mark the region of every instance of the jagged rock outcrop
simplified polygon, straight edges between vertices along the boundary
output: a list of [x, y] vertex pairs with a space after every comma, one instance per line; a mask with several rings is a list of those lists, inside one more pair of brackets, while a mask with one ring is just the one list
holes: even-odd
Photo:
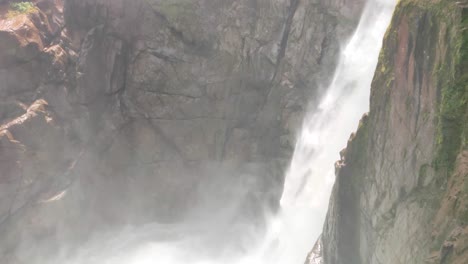
[[326, 84], [335, 65], [340, 42], [352, 32], [363, 4], [362, 0], [328, 1], [296, 0], [231, 0], [175, 1], [143, 0], [36, 0], [34, 10], [9, 16], [7, 0], [0, 7], [0, 123], [0, 185], [2, 197], [0, 204], [0, 261], [7, 263], [30, 263], [32, 258], [40, 262], [33, 247], [43, 256], [54, 252], [58, 243], [85, 240], [93, 230], [110, 228], [121, 225], [180, 219], [203, 200], [197, 194], [205, 182], [222, 177], [225, 187], [211, 187], [220, 194], [216, 206], [220, 208], [229, 196], [229, 191], [244, 190], [246, 199], [241, 202], [242, 214], [260, 214], [266, 202], [273, 211], [281, 194], [283, 170], [290, 158], [295, 136], [308, 102], [321, 92], [321, 86]]
[[323, 253], [323, 245], [321, 237], [319, 237], [319, 238], [315, 244], [311, 251], [308, 255], [306, 259], [305, 264], [324, 264]]
[[467, 214], [468, 190], [465, 182], [468, 178], [467, 162], [468, 100], [467, 57], [468, 35], [467, 27], [468, 13], [467, 3], [442, 0], [433, 1], [403, 0], [399, 3], [385, 38], [378, 65], [372, 85], [370, 113], [363, 118], [356, 134], [352, 136], [337, 170], [337, 176], [322, 237], [324, 261], [329, 264], [387, 263], [467, 263]]

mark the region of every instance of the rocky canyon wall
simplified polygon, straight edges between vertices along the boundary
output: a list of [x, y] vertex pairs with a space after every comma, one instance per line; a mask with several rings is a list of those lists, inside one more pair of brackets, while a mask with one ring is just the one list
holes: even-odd
[[467, 79], [468, 3], [442, 0], [431, 1], [401, 0], [398, 5], [386, 35], [372, 85], [369, 114], [363, 117], [358, 130], [351, 138], [336, 168], [336, 180], [323, 233], [321, 248], [325, 264], [394, 263], [468, 263], [467, 243], [468, 163], [467, 135], [468, 115], [467, 107], [468, 97]]
[[210, 191], [219, 194], [209, 204], [211, 213], [226, 204], [228, 199], [238, 199], [239, 191], [243, 191], [237, 210], [249, 217], [276, 208], [281, 193], [284, 170], [290, 159], [297, 131], [304, 113], [329, 80], [337, 58], [340, 42], [345, 40], [356, 25], [364, 1], [354, 0], [326, 1], [304, 0], [204, 0], [200, 1], [118, 0], [36, 0], [32, 9], [13, 13], [9, 0], [0, 2], [0, 262], [5, 263], [28, 263], [39, 256], [53, 255], [65, 242], [72, 244], [88, 238], [97, 229], [106, 230], [119, 225], [144, 223], [153, 221], [168, 222], [183, 218], [203, 202], [199, 190]]

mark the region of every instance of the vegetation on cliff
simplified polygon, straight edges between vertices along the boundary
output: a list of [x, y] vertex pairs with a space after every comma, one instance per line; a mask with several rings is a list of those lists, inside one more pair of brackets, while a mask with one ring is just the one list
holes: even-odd
[[[372, 85], [370, 113], [365, 126], [361, 126], [348, 146], [343, 162], [347, 168], [362, 168], [345, 174], [342, 169], [337, 175], [337, 182], [346, 181], [340, 178], [346, 177], [355, 190], [351, 194], [343, 188], [335, 193], [330, 207], [341, 208], [353, 203], [356, 212], [348, 212], [347, 222], [341, 220], [341, 214], [329, 215], [328, 224], [323, 231], [324, 254], [335, 255], [336, 263], [349, 263], [350, 254], [330, 251], [339, 240], [357, 241], [353, 258], [365, 263], [454, 263], [467, 263], [468, 219], [468, 115], [468, 16], [467, 5], [460, 2], [444, 0], [427, 1], [419, 0], [400, 0], [396, 9], [390, 26], [387, 32]], [[349, 226], [360, 230], [353, 233], [342, 233]], [[338, 198], [343, 196], [354, 198], [354, 202]], [[352, 156], [365, 157], [364, 161]]]
[[10, 8], [7, 14], [7, 17], [12, 17], [23, 14], [27, 14], [32, 13], [37, 10], [37, 9], [34, 3], [32, 2], [18, 2], [16, 3], [10, 3]]
[[[453, 12], [456, 5], [449, 5], [450, 8], [440, 6], [440, 17], [447, 21], [452, 30], [449, 41], [453, 46], [449, 48], [450, 55], [445, 62], [439, 64], [436, 72], [437, 80], [443, 80], [437, 84], [440, 85], [441, 92], [439, 112], [439, 123], [437, 143], [438, 148], [435, 163], [436, 169], [445, 170], [448, 176], [453, 171], [456, 158], [462, 147], [466, 147], [466, 134], [468, 119], [467, 113], [468, 91], [467, 87], [468, 83], [468, 74], [467, 70], [468, 54], [468, 33], [467, 29], [468, 23], [468, 12], [464, 10], [461, 18], [457, 17], [453, 20], [447, 19], [456, 16], [460, 16], [460, 12]], [[458, 23], [461, 19], [462, 23], [455, 25], [453, 23]]]

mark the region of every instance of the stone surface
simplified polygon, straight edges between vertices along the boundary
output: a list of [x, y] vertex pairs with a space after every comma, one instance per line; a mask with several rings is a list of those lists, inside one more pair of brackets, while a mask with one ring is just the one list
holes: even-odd
[[[326, 85], [336, 62], [339, 47], [356, 25], [364, 1], [266, 0], [232, 0], [172, 1], [146, 0], [37, 0], [35, 12], [9, 17], [7, 3], [0, 7], [0, 108], [1, 160], [0, 185], [2, 197], [0, 205], [0, 263], [29, 263], [39, 255], [55, 254], [56, 246], [65, 241], [70, 245], [88, 238], [92, 232], [131, 224], [178, 221], [199, 208], [215, 212], [233, 201], [239, 204], [238, 217], [262, 218], [264, 210], [275, 210], [281, 193], [284, 169], [289, 161], [303, 113]], [[199, 194], [208, 191], [219, 200], [208, 202]], [[233, 193], [244, 193], [242, 200]]]
[[356, 134], [351, 138], [342, 160], [337, 168], [337, 176], [322, 237], [324, 262], [328, 264], [383, 263], [466, 263], [467, 259], [465, 251], [466, 245], [466, 188], [462, 187], [468, 175], [466, 164], [467, 103], [466, 54], [466, 29], [467, 14], [466, 5], [443, 0], [430, 2], [414, 0], [406, 0], [399, 3], [386, 36], [372, 86], [370, 114], [364, 117]]

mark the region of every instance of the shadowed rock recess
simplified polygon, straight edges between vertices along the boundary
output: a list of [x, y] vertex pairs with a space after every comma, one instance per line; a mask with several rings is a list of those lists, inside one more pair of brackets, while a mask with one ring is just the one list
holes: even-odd
[[[38, 255], [55, 254], [62, 244], [72, 245], [85, 240], [96, 230], [107, 230], [124, 225], [174, 221], [185, 218], [196, 206], [217, 210], [240, 189], [245, 193], [239, 206], [238, 217], [262, 218], [262, 213], [277, 209], [282, 189], [284, 170], [291, 157], [297, 130], [310, 99], [312, 107], [335, 66], [340, 42], [350, 36], [363, 7], [363, 1], [287, 0], [170, 0], [37, 0], [28, 12], [11, 12], [10, 0], [0, 2], [0, 263], [29, 263]], [[218, 200], [205, 206], [199, 194], [212, 179], [222, 183], [211, 191]]]
[[468, 46], [468, 3], [462, 2], [439, 0], [432, 1], [402, 0], [398, 5], [386, 36], [372, 85], [369, 114], [363, 118], [356, 134], [352, 136], [337, 168], [337, 176], [321, 241], [319, 245], [326, 264], [390, 263], [468, 263], [468, 141], [467, 80]]

